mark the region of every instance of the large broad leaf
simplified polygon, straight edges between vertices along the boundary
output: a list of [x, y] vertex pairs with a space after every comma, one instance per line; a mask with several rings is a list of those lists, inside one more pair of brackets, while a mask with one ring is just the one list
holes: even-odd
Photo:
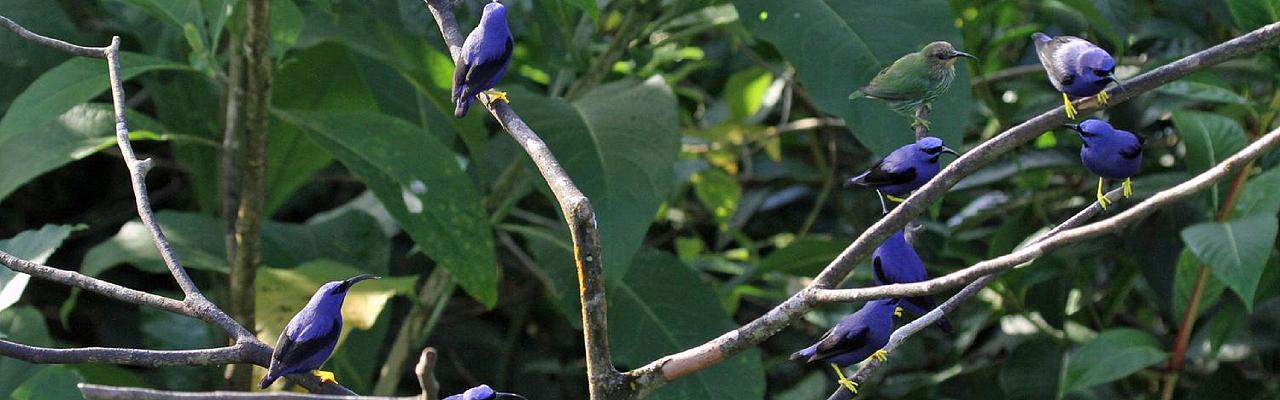
[[54, 365], [42, 369], [12, 392], [11, 400], [75, 400], [84, 399], [76, 385], [84, 380], [76, 371], [65, 365]]
[[1211, 271], [1229, 287], [1238, 294], [1245, 305], [1251, 310], [1258, 283], [1262, 276], [1265, 265], [1272, 252], [1272, 246], [1277, 234], [1277, 218], [1275, 214], [1258, 214], [1220, 223], [1201, 223], [1185, 228], [1181, 233], [1182, 239], [1198, 258], [1209, 266]]
[[[7, 110], [12, 100], [41, 74], [73, 56], [55, 49], [35, 44], [15, 34], [5, 33], [0, 35], [0, 49], [5, 49], [5, 56], [0, 58], [0, 69], [4, 69], [4, 79], [0, 79], [0, 110]], [[8, 0], [0, 2], [0, 14], [28, 29], [46, 36], [63, 40], [73, 43], [87, 43], [58, 2], [52, 2], [45, 0]]]
[[[361, 79], [347, 52], [343, 47], [332, 44], [325, 44], [298, 52], [296, 56], [276, 77], [272, 89], [272, 106], [278, 109], [349, 111], [376, 111], [377, 107], [369, 88]], [[332, 156], [297, 126], [277, 121], [271, 125], [268, 149], [267, 186], [267, 204], [266, 209], [269, 213], [276, 209], [312, 175], [332, 162]]]
[[1275, 214], [1280, 211], [1280, 196], [1275, 195], [1280, 191], [1280, 168], [1273, 168], [1249, 180], [1242, 190], [1235, 206], [1234, 215], [1243, 216], [1255, 214]]
[[662, 79], [656, 76], [644, 82], [624, 81], [598, 87], [572, 103], [543, 97], [524, 91], [517, 91], [513, 101], [525, 120], [545, 141], [572, 179], [590, 200], [595, 212], [600, 234], [606, 278], [615, 281], [623, 276], [661, 204], [671, 192], [675, 182], [674, 165], [679, 148], [679, 137], [675, 97]]
[[1063, 351], [1054, 342], [1044, 338], [1034, 338], [1020, 344], [1006, 359], [1000, 370], [998, 380], [1007, 400], [1047, 400], [1057, 398], [1063, 363]]
[[434, 136], [398, 119], [369, 113], [307, 112], [281, 112], [277, 115], [284, 121], [301, 127], [360, 178], [374, 193], [425, 253], [449, 270], [469, 294], [488, 307], [496, 305], [498, 272], [488, 220], [481, 206], [480, 197], [467, 175], [462, 172], [455, 155]]
[[[349, 264], [364, 266], [367, 272], [386, 273], [391, 244], [383, 235], [377, 220], [362, 212], [349, 210], [333, 215], [321, 214], [304, 224], [265, 222], [263, 230], [263, 264], [271, 266], [291, 266], [319, 259], [327, 259]], [[190, 268], [225, 272], [227, 268], [224, 243], [224, 220], [204, 214], [163, 211], [157, 214], [157, 220], [185, 266]], [[147, 230], [139, 221], [125, 223], [114, 237], [90, 249], [82, 262], [81, 273], [95, 277], [110, 268], [126, 262], [144, 271], [165, 274], [167, 270]]]
[[[1184, 248], [1177, 262], [1174, 280], [1174, 295], [1171, 299], [1172, 303], [1173, 317], [1180, 321], [1189, 303], [1202, 263], [1189, 248]], [[1214, 305], [1220, 297], [1226, 286], [1223, 282], [1212, 275], [1207, 274], [1196, 313], [1198, 315]]]
[[[796, 70], [797, 76], [809, 95], [824, 111], [843, 118], [859, 141], [878, 155], [884, 155], [896, 148], [914, 141], [909, 118], [894, 114], [884, 102], [868, 99], [850, 100], [847, 96], [871, 80], [881, 69], [907, 53], [914, 52], [933, 41], [947, 40], [963, 51], [964, 45], [947, 1], [938, 0], [903, 2], [887, 6], [882, 2], [870, 0], [842, 1], [813, 0], [777, 1], [734, 0], [741, 22], [755, 37], [770, 42]], [[935, 101], [930, 118], [933, 133], [955, 148], [960, 144], [971, 104], [968, 75], [962, 61], [957, 63], [956, 78], [950, 91]]]
[[1280, 1], [1272, 0], [1227, 0], [1226, 3], [1237, 27], [1244, 31], [1249, 31], [1254, 30], [1264, 25], [1272, 23], [1280, 19]]
[[[737, 327], [720, 306], [712, 288], [702, 282], [700, 277], [673, 255], [654, 250], [644, 250], [637, 253], [634, 266], [629, 269], [624, 279], [608, 288], [610, 342], [616, 362], [632, 366], [640, 366], [666, 354], [678, 352], [702, 343]], [[751, 349], [714, 366], [669, 384], [653, 395], [653, 399], [762, 399], [764, 395], [764, 374], [759, 351]]]
[[[81, 104], [72, 108], [57, 118], [36, 129], [23, 132], [0, 145], [0, 177], [0, 200], [4, 198], [23, 185], [42, 174], [105, 149], [116, 147], [114, 125], [116, 119], [110, 104]], [[141, 114], [129, 112], [127, 116], [131, 125], [133, 140], [151, 140], [168, 138], [155, 134], [164, 130], [162, 126]], [[125, 171], [122, 163], [119, 171]]]
[[[0, 313], [0, 338], [19, 343], [36, 346], [49, 346], [53, 344], [45, 325], [43, 316], [33, 307], [24, 305], [5, 310]], [[9, 398], [12, 392], [28, 379], [47, 366], [33, 364], [7, 357], [0, 357], [0, 398]]]
[[[11, 105], [0, 122], [0, 145], [27, 131], [39, 129], [43, 125], [54, 120], [76, 105], [87, 102], [108, 89], [107, 67], [104, 59], [74, 58], [45, 73], [28, 87]], [[144, 72], [156, 70], [184, 70], [189, 68], [164, 59], [133, 53], [123, 53], [121, 57], [121, 79], [129, 79]]]
[[1148, 333], [1128, 328], [1121, 328], [1104, 331], [1094, 339], [1071, 352], [1068, 356], [1065, 373], [1059, 396], [1064, 396], [1071, 392], [1120, 379], [1164, 360], [1167, 356], [1161, 349], [1161, 343]]
[[1214, 85], [1192, 81], [1182, 80], [1168, 83], [1156, 89], [1159, 93], [1177, 96], [1193, 100], [1209, 102], [1246, 105], [1249, 105], [1249, 100], [1238, 94], [1228, 89]]
[[[1186, 144], [1186, 162], [1190, 173], [1198, 173], [1206, 170], [1219, 163], [1243, 147], [1246, 140], [1244, 130], [1235, 120], [1219, 115], [1193, 111], [1174, 111], [1173, 116], [1174, 124], [1179, 131], [1179, 136]], [[1218, 208], [1221, 186], [1226, 183], [1220, 183], [1211, 187], [1210, 194], [1214, 210]]]
[[[58, 248], [71, 232], [72, 228], [64, 225], [46, 225], [39, 230], [23, 232], [12, 238], [5, 240], [0, 240], [0, 249], [16, 257], [43, 264], [52, 253]], [[0, 311], [7, 309], [19, 300], [31, 276], [4, 268], [0, 272]]]

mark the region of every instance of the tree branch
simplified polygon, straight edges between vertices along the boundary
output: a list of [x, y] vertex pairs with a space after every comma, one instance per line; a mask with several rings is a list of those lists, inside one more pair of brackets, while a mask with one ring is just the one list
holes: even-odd
[[[576, 186], [540, 137], [504, 102], [493, 102], [486, 96], [480, 100], [502, 126], [521, 146], [533, 161], [555, 196], [568, 226], [573, 244], [575, 266], [578, 274], [589, 390], [591, 399], [606, 399], [619, 398], [629, 391], [620, 374], [612, 364], [608, 348], [606, 304], [600, 246], [595, 215], [589, 200]], [[443, 0], [424, 0], [437, 23], [454, 60], [458, 59], [463, 39], [453, 14], [453, 3]]]
[[[247, 86], [244, 99], [246, 115], [246, 138], [243, 168], [239, 182], [239, 207], [235, 216], [234, 243], [229, 275], [230, 312], [239, 325], [255, 328], [256, 271], [261, 257], [261, 233], [266, 190], [267, 139], [270, 122], [271, 73], [270, 34], [271, 0], [249, 0], [247, 12], [245, 47], [243, 58]], [[231, 365], [227, 371], [229, 388], [247, 390], [253, 386], [251, 368], [247, 365]]]
[[[150, 306], [200, 319], [217, 326], [235, 341], [233, 346], [215, 349], [154, 351], [137, 349], [102, 348], [53, 349], [30, 346], [6, 341], [0, 342], [0, 354], [26, 361], [37, 362], [76, 363], [107, 362], [134, 365], [206, 365], [230, 362], [246, 362], [264, 366], [269, 365], [271, 348], [258, 340], [251, 331], [240, 325], [205, 297], [186, 272], [172, 246], [156, 221], [144, 179], [152, 164], [150, 159], [139, 159], [131, 146], [125, 112], [126, 103], [121, 74], [119, 37], [113, 37], [109, 46], [100, 48], [81, 47], [33, 33], [0, 15], [0, 25], [35, 43], [61, 50], [74, 55], [106, 59], [115, 120], [116, 141], [129, 172], [139, 218], [147, 228], [171, 275], [184, 294], [184, 299], [180, 301], [130, 289], [78, 273], [40, 265], [0, 251], [0, 263], [13, 270], [39, 278], [78, 287], [131, 303]], [[286, 378], [314, 392], [353, 394], [349, 389], [333, 383], [323, 383], [309, 374], [293, 374]]]
[[[759, 318], [694, 348], [664, 357], [625, 374], [635, 380], [634, 386], [638, 397], [643, 397], [667, 382], [713, 365], [772, 336], [820, 302], [861, 300], [903, 295], [914, 296], [957, 286], [999, 269], [1001, 263], [1016, 257], [1016, 253], [974, 265], [962, 276], [950, 277], [944, 286], [941, 278], [912, 285], [892, 285], [846, 292], [836, 291], [817, 293], [836, 286], [848, 276], [854, 266], [889, 236], [921, 213], [961, 179], [1000, 156], [1030, 141], [1045, 131], [1059, 127], [1066, 121], [1064, 109], [1060, 106], [1012, 128], [979, 145], [954, 161], [923, 187], [912, 194], [907, 200], [865, 231], [818, 275], [811, 286], [801, 290]], [[1244, 35], [1188, 56], [1143, 74], [1125, 83], [1125, 90], [1112, 94], [1111, 105], [1119, 104], [1162, 85], [1213, 65], [1274, 46], [1280, 38], [1280, 23], [1273, 23]], [[1022, 251], [1042, 252], [1064, 243], [1061, 239], [1080, 240], [1102, 233], [1082, 231], [1078, 228], [1058, 233], [1055, 241], [1045, 241]], [[1085, 113], [1102, 109], [1096, 101], [1091, 98], [1077, 101], [1076, 108]], [[1148, 213], [1155, 208], [1136, 207], [1125, 213]], [[1102, 223], [1116, 223], [1117, 217]]]

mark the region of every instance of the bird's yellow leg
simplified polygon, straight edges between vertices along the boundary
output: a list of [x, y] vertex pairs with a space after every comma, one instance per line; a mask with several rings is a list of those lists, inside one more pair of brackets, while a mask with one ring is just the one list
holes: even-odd
[[896, 307], [894, 312], [894, 316], [899, 318], [902, 317], [903, 312], [903, 308], [901, 307]]
[[891, 195], [885, 195], [885, 197], [891, 201], [898, 203], [901, 203], [905, 201], [905, 198], [902, 198]]
[[1099, 182], [1097, 192], [1096, 194], [1099, 205], [1105, 210], [1106, 208], [1111, 202], [1106, 196], [1103, 190], [1104, 188], [1104, 179], [1101, 177], [1099, 177]]
[[846, 388], [856, 395], [858, 392], [857, 388], [858, 384], [847, 378], [839, 366], [833, 363], [831, 365], [835, 371], [838, 377], [838, 383]]
[[887, 361], [887, 353], [884, 349], [880, 349], [873, 353], [867, 360], [873, 359], [877, 359], [882, 363]]
[[1127, 198], [1131, 197], [1133, 192], [1132, 189], [1132, 185], [1131, 178], [1127, 178], [1122, 182], [1123, 193], [1123, 197]]
[[1068, 118], [1074, 120], [1077, 114], [1077, 111], [1066, 93], [1061, 93], [1064, 100], [1064, 105], [1066, 113]]
[[1104, 105], [1108, 104], [1109, 99], [1110, 97], [1106, 90], [1102, 90], [1104, 91], [1101, 91], [1096, 95], [1097, 99], [1100, 104]]
[[510, 103], [507, 92], [495, 90], [487, 90], [482, 93], [484, 93], [491, 97], [491, 101], [500, 101]]
[[322, 383], [327, 382], [337, 383], [334, 373], [329, 371], [317, 370], [312, 371], [313, 376], [317, 377]]

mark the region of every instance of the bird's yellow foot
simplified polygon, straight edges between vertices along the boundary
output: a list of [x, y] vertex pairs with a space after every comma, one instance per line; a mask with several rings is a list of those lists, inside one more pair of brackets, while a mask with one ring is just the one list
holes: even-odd
[[1131, 197], [1133, 192], [1132, 189], [1132, 183], [1131, 178], [1127, 178], [1122, 182], [1123, 193], [1123, 197], [1127, 198]]
[[903, 312], [903, 308], [901, 307], [896, 307], [894, 312], [894, 316], [899, 318], [902, 317]]
[[902, 198], [891, 195], [885, 195], [885, 197], [891, 201], [899, 203], [905, 202], [905, 198]]
[[1099, 183], [1096, 195], [1099, 205], [1105, 210], [1107, 206], [1111, 204], [1111, 202], [1106, 196], [1103, 190], [1104, 188], [1104, 179], [1101, 177], [1099, 177]]
[[501, 101], [506, 103], [510, 102], [508, 97], [507, 92], [495, 90], [487, 90], [483, 92], [491, 97], [491, 101]]
[[867, 360], [873, 359], [877, 359], [882, 363], [887, 361], [887, 353], [884, 349], [880, 349], [873, 353]]
[[1110, 97], [1108, 93], [1104, 90], [1102, 91], [1101, 91], [1096, 95], [1097, 99], [1100, 104], [1104, 105], [1108, 104], [1109, 99]]
[[1064, 107], [1068, 118], [1074, 120], [1077, 114], [1077, 111], [1066, 93], [1061, 93], [1064, 100]]
[[846, 377], [840, 367], [832, 362], [831, 366], [835, 371], [838, 377], [838, 383], [846, 388], [856, 395], [858, 392], [858, 383], [854, 382]]
[[334, 373], [329, 371], [316, 370], [312, 372], [313, 376], [317, 377], [322, 383], [326, 382], [337, 383]]

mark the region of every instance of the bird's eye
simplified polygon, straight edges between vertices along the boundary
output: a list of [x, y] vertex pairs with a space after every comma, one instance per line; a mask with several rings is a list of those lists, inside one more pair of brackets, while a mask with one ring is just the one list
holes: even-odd
[[1080, 133], [1081, 136], [1086, 137], [1092, 137], [1096, 136], [1096, 134], [1088, 132], [1088, 131], [1081, 130]]
[[947, 54], [944, 52], [938, 52], [934, 55], [937, 59], [942, 60], [948, 59], [947, 58]]

